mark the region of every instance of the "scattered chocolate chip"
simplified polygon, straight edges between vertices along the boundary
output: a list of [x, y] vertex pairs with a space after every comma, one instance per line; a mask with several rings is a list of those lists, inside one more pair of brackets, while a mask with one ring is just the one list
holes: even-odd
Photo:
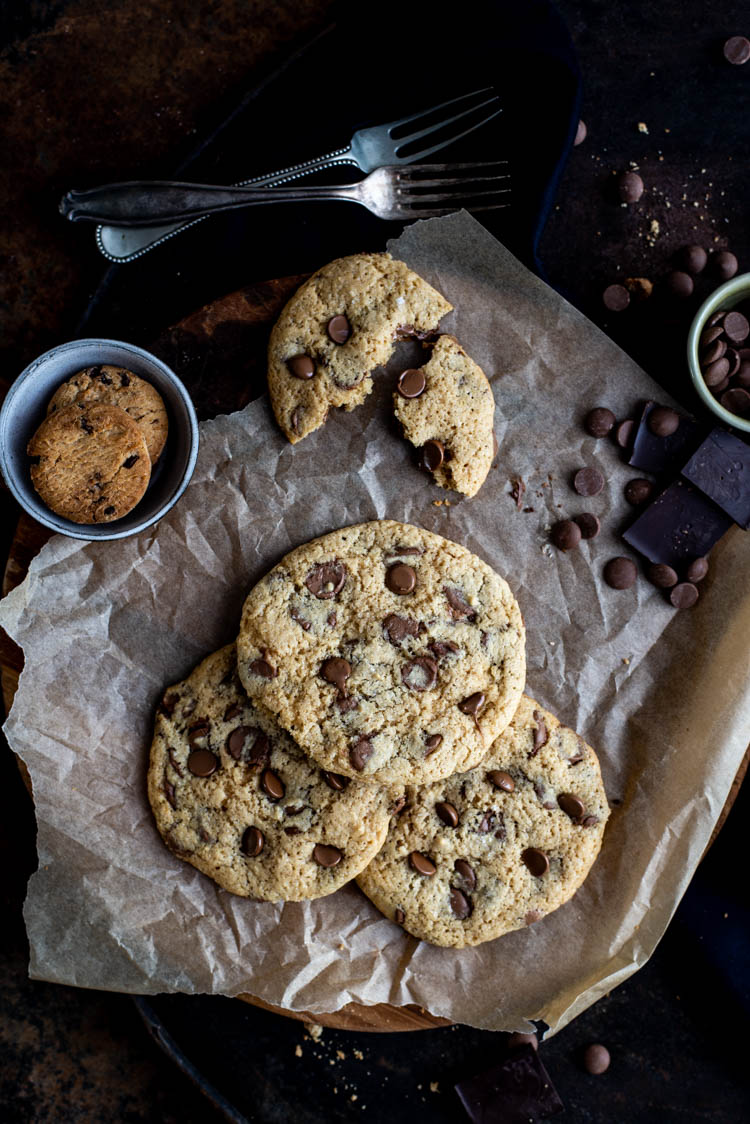
[[732, 36], [724, 44], [723, 51], [724, 58], [732, 65], [744, 65], [750, 58], [750, 40], [743, 36]]
[[680, 299], [686, 299], [691, 296], [694, 290], [694, 284], [693, 279], [690, 274], [684, 271], [676, 270], [667, 275], [665, 283], [668, 290], [672, 295]]
[[321, 844], [316, 844], [313, 850], [313, 860], [320, 866], [324, 868], [332, 868], [338, 865], [341, 861], [343, 857], [343, 852], [339, 849], [333, 846]]
[[608, 561], [604, 568], [603, 574], [605, 582], [613, 589], [622, 590], [630, 588], [635, 582], [637, 578], [637, 569], [635, 563], [627, 557], [619, 556]]
[[719, 251], [712, 256], [711, 265], [711, 270], [720, 280], [725, 281], [731, 279], [738, 272], [738, 262], [736, 256], [732, 253], [728, 251]]
[[325, 782], [332, 790], [339, 792], [343, 791], [349, 783], [350, 778], [328, 771], [323, 771], [322, 775]]
[[645, 571], [647, 580], [657, 588], [668, 589], [676, 585], [679, 579], [676, 571], [669, 565], [656, 563], [649, 565]]
[[516, 1032], [509, 1035], [507, 1043], [508, 1048], [515, 1049], [524, 1046], [531, 1046], [536, 1052], [538, 1049], [538, 1039], [536, 1034], [532, 1033], [529, 1034]]
[[430, 472], [434, 472], [443, 464], [445, 457], [445, 448], [442, 442], [436, 439], [429, 439], [423, 446], [421, 452], [421, 462], [424, 468]]
[[618, 312], [622, 311], [627, 308], [630, 302], [630, 295], [627, 289], [623, 285], [617, 284], [612, 284], [605, 289], [602, 297], [604, 305], [609, 311]]
[[250, 672], [259, 676], [270, 680], [278, 676], [278, 669], [267, 659], [267, 652], [264, 651], [262, 657], [252, 661], [249, 665]]
[[408, 637], [415, 637], [419, 635], [420, 629], [420, 624], [415, 620], [392, 613], [387, 615], [383, 622], [383, 627], [387, 638], [393, 645], [398, 646]]
[[192, 774], [198, 777], [204, 778], [213, 774], [216, 770], [219, 764], [215, 755], [208, 750], [204, 749], [197, 749], [190, 753], [187, 760], [187, 767]]
[[620, 201], [628, 204], [637, 202], [642, 196], [644, 189], [644, 184], [642, 178], [636, 173], [632, 171], [627, 171], [619, 175], [617, 181], [617, 190]]
[[399, 377], [397, 385], [398, 394], [407, 399], [411, 399], [419, 397], [424, 391], [426, 386], [426, 379], [423, 370], [418, 368], [404, 370]]
[[312, 378], [315, 373], [315, 365], [312, 359], [308, 355], [301, 354], [287, 360], [287, 366], [291, 374], [298, 379], [307, 380]]
[[704, 248], [698, 245], [689, 245], [682, 248], [679, 252], [678, 257], [678, 261], [684, 270], [691, 274], [696, 275], [702, 272], [707, 263], [708, 256]]
[[534, 877], [541, 877], [547, 873], [549, 869], [549, 860], [546, 854], [541, 850], [534, 848], [526, 848], [522, 853], [521, 857], [524, 864]]
[[399, 925], [403, 925], [405, 918], [405, 914], [403, 910], [399, 908], [397, 908], [394, 913], [394, 919], [395, 923]]
[[385, 579], [385, 583], [388, 589], [392, 592], [399, 595], [405, 595], [411, 593], [415, 589], [417, 581], [417, 575], [414, 568], [403, 563], [397, 563], [389, 567]]
[[337, 657], [333, 657], [325, 660], [321, 666], [320, 673], [323, 679], [337, 687], [341, 697], [346, 697], [346, 684], [351, 674], [351, 666], [347, 660]]
[[352, 331], [350, 323], [347, 317], [343, 313], [333, 317], [328, 321], [327, 328], [327, 332], [330, 338], [334, 343], [341, 344], [345, 343], [349, 338]]
[[458, 703], [458, 707], [461, 712], [473, 717], [476, 722], [478, 717], [485, 705], [486, 698], [484, 692], [475, 692]]
[[512, 793], [515, 789], [515, 783], [510, 774], [502, 770], [493, 770], [487, 774], [487, 779], [497, 788], [508, 793]]
[[261, 776], [261, 787], [270, 800], [276, 801], [281, 800], [285, 794], [285, 786], [278, 776], [271, 770], [267, 768], [263, 772]]
[[746, 418], [750, 417], [750, 394], [747, 390], [740, 388], [732, 388], [724, 391], [721, 395], [720, 399], [721, 405], [731, 413], [742, 418]]
[[409, 862], [413, 870], [420, 874], [427, 877], [435, 874], [437, 869], [436, 865], [425, 855], [418, 851], [412, 851], [409, 856]]
[[709, 567], [707, 558], [696, 558], [688, 566], [685, 574], [687, 581], [694, 584], [704, 579], [708, 573]]
[[592, 513], [585, 512], [574, 517], [574, 521], [580, 529], [582, 539], [587, 540], [595, 538], [600, 533], [600, 521], [598, 517]]
[[568, 520], [560, 520], [553, 525], [551, 532], [551, 540], [556, 547], [563, 552], [566, 552], [577, 547], [582, 539], [582, 530], [576, 521]]
[[123, 468], [128, 469], [132, 468], [136, 463], [139, 459], [139, 454], [133, 454], [126, 459], [123, 463]]
[[460, 589], [453, 587], [443, 586], [443, 592], [448, 602], [450, 614], [454, 620], [459, 620], [465, 618], [471, 621], [475, 621], [477, 614], [477, 610], [472, 607], [466, 599], [464, 594]]
[[583, 1065], [587, 1072], [592, 1075], [600, 1075], [607, 1071], [610, 1065], [610, 1054], [606, 1047], [600, 1044], [591, 1044], [585, 1050], [583, 1056]]
[[477, 883], [477, 878], [474, 870], [467, 860], [463, 859], [457, 859], [454, 863], [454, 870], [463, 881], [468, 890], [475, 890]]
[[263, 849], [265, 841], [262, 831], [255, 827], [248, 827], [244, 833], [242, 838], [241, 847], [242, 851], [249, 857], [255, 857], [260, 854]]
[[615, 440], [618, 446], [623, 449], [629, 449], [632, 444], [634, 433], [635, 423], [634, 419], [625, 419], [618, 424], [615, 433]]
[[312, 568], [305, 579], [305, 584], [309, 591], [318, 599], [331, 599], [337, 596], [343, 588], [347, 574], [347, 567], [341, 562], [337, 560], [318, 564]]
[[750, 324], [745, 316], [740, 312], [736, 310], [731, 310], [726, 315], [723, 322], [723, 330], [724, 334], [730, 343], [739, 344], [743, 343], [747, 338], [750, 333]]
[[684, 609], [691, 608], [697, 601], [699, 597], [699, 592], [696, 586], [689, 582], [683, 582], [678, 584], [672, 588], [669, 595], [669, 599], [672, 605], [678, 609]]
[[575, 136], [573, 143], [575, 147], [579, 145], [586, 139], [587, 133], [587, 126], [583, 120], [579, 119]]
[[613, 412], [607, 408], [598, 407], [589, 411], [584, 420], [584, 427], [587, 433], [596, 438], [601, 438], [607, 436], [613, 428], [616, 422], [616, 418]]
[[350, 747], [349, 754], [349, 761], [353, 768], [359, 772], [363, 771], [366, 764], [374, 752], [374, 748], [368, 736], [362, 736]]
[[624, 491], [624, 495], [627, 502], [633, 506], [638, 506], [644, 503], [650, 498], [653, 491], [653, 485], [649, 480], [642, 478], [636, 478], [629, 481], [626, 485]]
[[676, 411], [670, 408], [661, 406], [657, 406], [650, 412], [647, 423], [648, 427], [655, 436], [662, 437], [666, 437], [672, 434], [678, 429], [680, 422], [680, 416]]
[[529, 757], [535, 756], [548, 742], [549, 736], [545, 720], [542, 714], [538, 710], [534, 710], [533, 715], [536, 725], [533, 735], [533, 746]]
[[458, 920], [465, 920], [470, 916], [473, 908], [469, 898], [460, 890], [451, 886], [449, 896], [451, 909]]
[[573, 486], [578, 495], [585, 497], [592, 497], [597, 495], [603, 490], [605, 482], [603, 475], [596, 467], [584, 467], [577, 471], [573, 479]]
[[443, 735], [438, 733], [426, 736], [425, 741], [425, 756], [428, 756], [439, 748], [443, 741]]
[[557, 802], [562, 811], [572, 819], [577, 822], [582, 820], [585, 809], [584, 805], [580, 798], [570, 793], [560, 793], [557, 798]]
[[459, 816], [457, 810], [451, 803], [445, 802], [440, 802], [435, 805], [436, 813], [442, 822], [448, 826], [454, 828], [458, 826], [459, 822]]
[[437, 680], [437, 664], [435, 660], [429, 657], [417, 657], [403, 666], [401, 670], [402, 681], [407, 688], [417, 691], [424, 691], [433, 688]]

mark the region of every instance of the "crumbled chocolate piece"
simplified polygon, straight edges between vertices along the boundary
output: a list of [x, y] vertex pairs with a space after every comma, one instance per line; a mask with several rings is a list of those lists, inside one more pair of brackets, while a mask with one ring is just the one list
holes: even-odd
[[456, 1085], [455, 1089], [472, 1124], [535, 1124], [563, 1110], [564, 1106], [537, 1052], [529, 1045], [513, 1049], [501, 1064]]

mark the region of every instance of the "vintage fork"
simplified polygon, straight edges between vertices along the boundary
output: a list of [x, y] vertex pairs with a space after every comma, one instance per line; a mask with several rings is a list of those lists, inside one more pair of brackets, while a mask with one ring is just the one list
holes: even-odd
[[506, 161], [380, 167], [360, 182], [342, 185], [315, 185], [230, 187], [161, 181], [140, 181], [106, 185], [86, 191], [69, 191], [60, 203], [60, 212], [71, 221], [106, 222], [114, 226], [135, 227], [158, 223], [188, 220], [214, 213], [248, 206], [289, 202], [343, 201], [361, 204], [381, 219], [404, 221], [443, 215], [462, 208], [473, 211], [497, 209], [508, 205], [509, 175], [503, 171]]
[[[313, 172], [338, 165], [352, 165], [367, 173], [383, 165], [411, 164], [426, 158], [450, 144], [463, 138], [500, 114], [499, 98], [492, 93], [492, 87], [485, 87], [388, 123], [359, 130], [354, 133], [348, 146], [270, 174], [245, 180], [235, 186], [260, 186], [292, 182]], [[99, 251], [111, 261], [121, 263], [135, 260], [156, 246], [202, 220], [204, 216], [186, 222], [142, 229], [126, 229], [102, 225], [97, 228], [96, 238]], [[419, 128], [419, 122], [441, 111], [449, 111], [437, 120]], [[404, 155], [406, 149], [416, 145], [418, 150]]]

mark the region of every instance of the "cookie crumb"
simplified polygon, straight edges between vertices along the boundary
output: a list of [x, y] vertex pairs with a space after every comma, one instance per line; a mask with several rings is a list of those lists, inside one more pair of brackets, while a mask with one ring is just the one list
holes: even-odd
[[336, 1052], [337, 1059], [344, 1060], [346, 1059], [346, 1055], [342, 1050], [338, 1049]]
[[316, 1042], [320, 1041], [323, 1034], [323, 1028], [321, 1025], [312, 1023], [305, 1023], [305, 1029], [309, 1037]]
[[648, 135], [649, 131], [646, 123], [642, 122], [638, 122], [637, 127], [639, 132]]
[[295, 1056], [299, 1058], [303, 1056], [303, 1053], [302, 1048], [298, 1043], [295, 1048]]
[[431, 1082], [429, 1087], [431, 1092], [435, 1093], [439, 1093], [439, 1082]]
[[364, 1056], [361, 1050], [355, 1049], [353, 1052], [355, 1058], [360, 1061], [364, 1060]]

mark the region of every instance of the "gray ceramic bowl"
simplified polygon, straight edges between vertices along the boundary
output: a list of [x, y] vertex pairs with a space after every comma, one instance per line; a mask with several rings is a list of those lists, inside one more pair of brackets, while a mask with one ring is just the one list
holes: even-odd
[[[199, 441], [198, 424], [192, 403], [182, 383], [168, 366], [149, 352], [125, 342], [102, 339], [84, 339], [63, 344], [43, 354], [31, 363], [13, 383], [0, 411], [0, 469], [11, 492], [25, 511], [46, 527], [70, 537], [91, 541], [120, 539], [138, 533], [157, 522], [178, 500], [187, 486], [195, 467]], [[56, 514], [45, 505], [32, 485], [26, 448], [29, 440], [45, 416], [48, 402], [59, 385], [79, 370], [98, 364], [122, 366], [150, 382], [162, 397], [168, 413], [169, 431], [166, 445], [154, 469], [145, 496], [127, 516], [112, 522], [92, 525], [75, 523]]]
[[687, 350], [688, 363], [693, 384], [705, 405], [725, 424], [750, 434], [750, 419], [740, 417], [725, 409], [712, 394], [703, 379], [700, 368], [698, 351], [700, 337], [706, 322], [712, 314], [720, 309], [732, 309], [750, 297], [750, 272], [735, 277], [724, 283], [711, 294], [699, 309], [693, 321], [689, 332]]

